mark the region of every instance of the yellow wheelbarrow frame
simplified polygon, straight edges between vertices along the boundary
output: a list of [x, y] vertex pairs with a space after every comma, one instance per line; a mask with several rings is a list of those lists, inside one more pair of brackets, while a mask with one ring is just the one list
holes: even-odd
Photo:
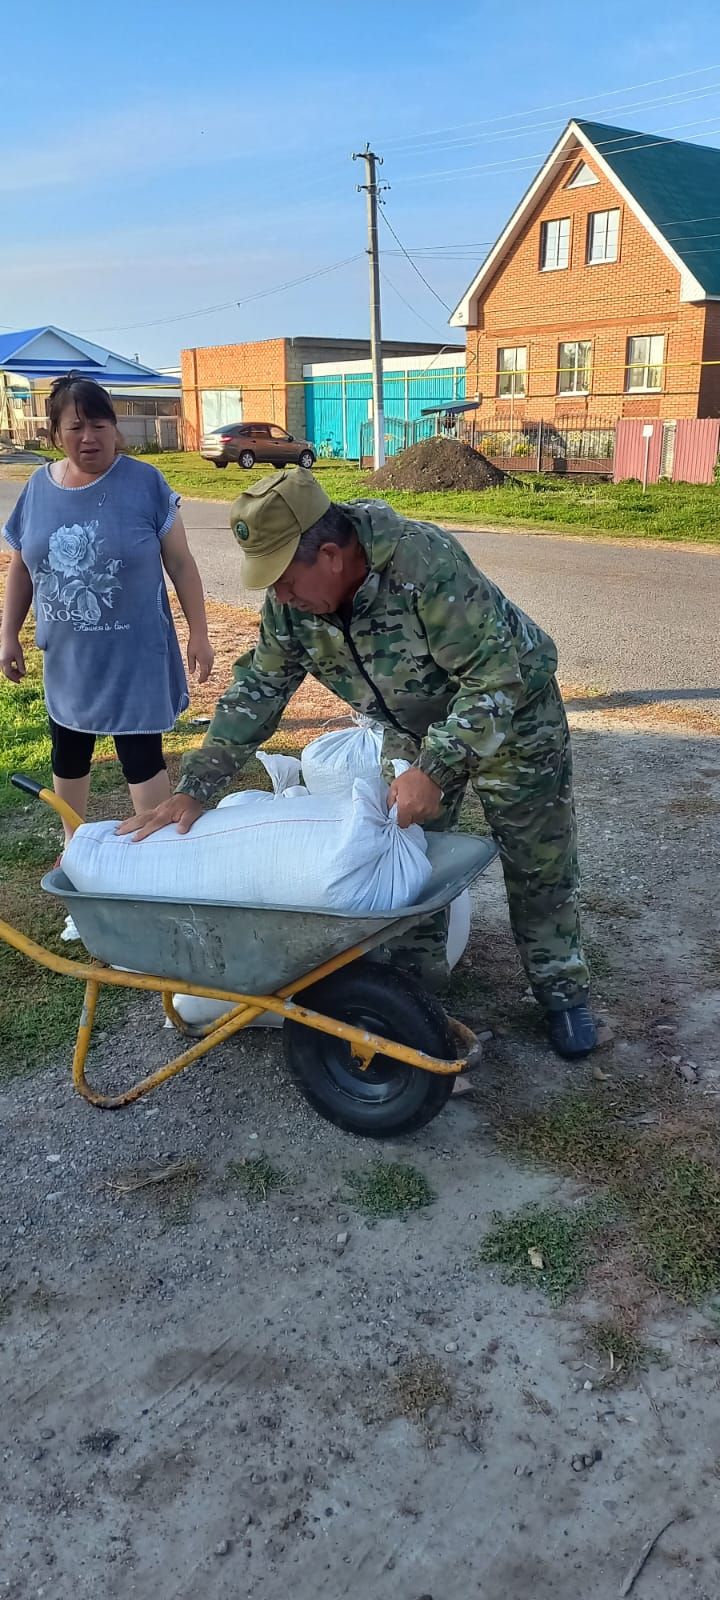
[[[152, 1091], [231, 1038], [267, 1012], [304, 1025], [347, 1042], [358, 1065], [366, 1070], [376, 1053], [430, 1073], [455, 1076], [474, 1063], [480, 1050], [475, 1035], [461, 1024], [449, 1019], [452, 1032], [464, 1054], [458, 1059], [449, 1060], [433, 1056], [296, 1004], [295, 996], [371, 951], [377, 941], [369, 940], [353, 946], [271, 995], [247, 995], [230, 990], [182, 981], [183, 993], [228, 1003], [232, 1010], [200, 1031], [188, 1028], [173, 1006], [173, 990], [167, 977], [127, 972], [90, 960], [83, 962], [57, 955], [0, 919], [0, 939], [28, 959], [60, 975], [74, 978], [86, 985], [73, 1058], [72, 1079], [75, 1090], [94, 1107], [109, 1110], [122, 1109]], [[195, 1036], [196, 1042], [171, 1062], [136, 1082], [128, 1090], [112, 1096], [101, 1093], [88, 1082], [85, 1069], [92, 1036], [99, 993], [102, 986], [160, 993], [166, 1016], [178, 1031]], [[73, 831], [83, 822], [77, 813], [53, 792], [24, 777], [12, 777], [15, 784], [53, 809]]]

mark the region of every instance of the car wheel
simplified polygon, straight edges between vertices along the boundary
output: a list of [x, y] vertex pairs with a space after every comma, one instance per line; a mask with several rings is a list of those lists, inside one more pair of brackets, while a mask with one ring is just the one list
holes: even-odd
[[[364, 1071], [354, 1059], [348, 1043], [298, 1022], [285, 1020], [283, 1031], [284, 1054], [297, 1089], [322, 1117], [348, 1131], [377, 1138], [394, 1137], [419, 1129], [437, 1115], [451, 1094], [455, 1075], [440, 1075], [412, 1067], [390, 1057], [376, 1056]], [[451, 1061], [457, 1057], [455, 1045], [446, 1016], [438, 1002], [407, 976], [361, 961], [301, 992], [299, 1003], [328, 1016]]]
[[306, 469], [311, 469], [315, 462], [315, 454], [310, 450], [306, 450], [301, 453], [299, 457], [299, 465]]
[[239, 456], [239, 464], [242, 469], [249, 470], [255, 465], [255, 454], [250, 450], [243, 450]]

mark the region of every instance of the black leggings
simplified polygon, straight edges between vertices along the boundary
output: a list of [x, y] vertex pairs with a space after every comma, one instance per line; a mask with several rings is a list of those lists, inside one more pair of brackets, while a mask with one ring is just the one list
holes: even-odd
[[[129, 734], [113, 736], [118, 759], [127, 782], [134, 785], [147, 782], [165, 768], [161, 734]], [[89, 775], [96, 738], [95, 734], [64, 728], [49, 718], [52, 748], [52, 768], [54, 775], [62, 779], [75, 780]]]

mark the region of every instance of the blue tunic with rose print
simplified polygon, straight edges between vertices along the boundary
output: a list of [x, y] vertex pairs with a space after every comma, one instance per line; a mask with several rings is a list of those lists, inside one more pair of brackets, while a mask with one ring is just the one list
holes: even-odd
[[69, 488], [55, 484], [46, 465], [29, 479], [3, 531], [9, 545], [20, 554], [32, 577], [37, 644], [44, 653], [44, 696], [51, 718], [63, 727], [96, 734], [158, 733], [169, 730], [188, 703], [186, 679], [163, 576], [161, 542], [176, 517], [179, 499], [156, 468], [120, 454], [106, 474], [85, 487]]

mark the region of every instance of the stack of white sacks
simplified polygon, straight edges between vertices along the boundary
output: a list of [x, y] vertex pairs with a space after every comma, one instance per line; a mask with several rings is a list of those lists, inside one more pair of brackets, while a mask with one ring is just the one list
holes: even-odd
[[[118, 837], [115, 822], [82, 825], [65, 850], [62, 869], [78, 891], [174, 899], [179, 896], [246, 905], [318, 908], [370, 915], [399, 910], [420, 900], [431, 875], [424, 832], [417, 826], [400, 829], [394, 809], [388, 812], [386, 787], [379, 767], [383, 734], [366, 719], [357, 717], [350, 728], [323, 735], [304, 748], [301, 760], [258, 753], [272, 781], [272, 792], [247, 791], [231, 795], [197, 821], [188, 835], [179, 835], [174, 826], [161, 830], [139, 848], [129, 836]], [[466, 890], [451, 906], [447, 955], [453, 968], [467, 945], [470, 927], [470, 899]], [[228, 1010], [227, 1004], [176, 994], [174, 1007], [189, 1026], [207, 1025]]]

